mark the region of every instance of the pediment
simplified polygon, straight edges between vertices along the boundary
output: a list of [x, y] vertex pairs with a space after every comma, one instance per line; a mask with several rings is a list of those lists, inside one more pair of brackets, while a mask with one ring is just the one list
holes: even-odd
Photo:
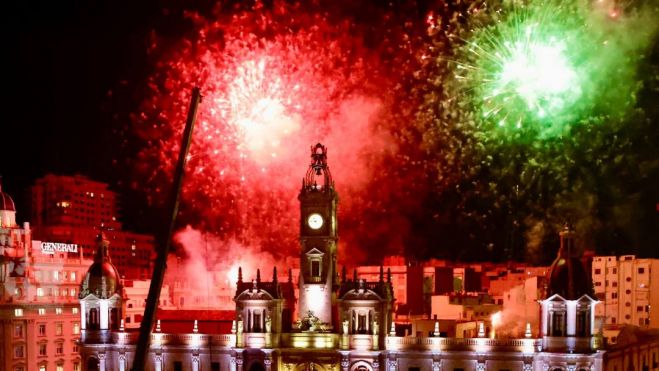
[[248, 289], [237, 295], [235, 299], [236, 301], [247, 300], [271, 300], [275, 299], [265, 290], [260, 290]]
[[306, 255], [311, 256], [323, 256], [324, 254], [323, 252], [316, 248], [313, 248], [307, 252]]

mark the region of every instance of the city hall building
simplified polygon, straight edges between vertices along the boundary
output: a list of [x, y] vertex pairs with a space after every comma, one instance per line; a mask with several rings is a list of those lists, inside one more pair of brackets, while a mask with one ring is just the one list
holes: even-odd
[[[300, 253], [299, 302], [294, 299], [292, 278], [280, 280], [275, 268], [267, 281], [258, 271], [254, 280], [246, 280], [239, 274], [235, 296], [236, 310], [232, 328], [226, 333], [217, 333], [195, 320], [185, 332], [169, 331], [158, 321], [152, 334], [146, 369], [158, 371], [170, 370], [219, 371], [424, 371], [591, 371], [602, 370], [603, 353], [595, 336], [595, 301], [589, 274], [585, 271], [574, 243], [574, 232], [567, 228], [561, 233], [561, 245], [556, 259], [549, 270], [549, 282], [545, 299], [541, 300], [540, 328], [536, 339], [529, 330], [521, 339], [487, 338], [483, 324], [476, 338], [441, 338], [438, 330], [428, 337], [406, 336], [396, 333], [392, 316], [394, 300], [390, 274], [381, 269], [377, 280], [367, 281], [337, 270], [337, 192], [327, 164], [327, 150], [318, 143], [311, 149], [311, 163], [307, 171], [299, 194], [300, 208]], [[81, 357], [85, 370], [130, 370], [139, 333], [123, 329], [123, 299], [119, 276], [108, 255], [109, 243], [101, 235], [95, 259], [83, 281], [80, 291]]]

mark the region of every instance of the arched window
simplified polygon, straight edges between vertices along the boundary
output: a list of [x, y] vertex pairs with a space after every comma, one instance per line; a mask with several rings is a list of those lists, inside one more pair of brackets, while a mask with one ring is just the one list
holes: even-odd
[[96, 358], [92, 357], [88, 359], [87, 364], [86, 370], [89, 371], [99, 371], [100, 369], [99, 360]]

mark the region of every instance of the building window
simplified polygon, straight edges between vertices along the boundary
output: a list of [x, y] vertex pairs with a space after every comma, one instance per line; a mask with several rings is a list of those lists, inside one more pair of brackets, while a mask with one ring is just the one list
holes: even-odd
[[320, 272], [320, 261], [316, 260], [312, 260], [314, 261], [311, 261], [311, 273], [312, 277], [320, 277], [321, 273]]
[[644, 268], [640, 267], [642, 268], [638, 268], [638, 274], [644, 274], [645, 271]]
[[612, 287], [617, 287], [617, 281], [613, 281], [612, 283]]
[[24, 366], [16, 366], [14, 369], [14, 371], [25, 371], [25, 370]]
[[565, 312], [560, 311], [555, 311], [551, 313], [551, 317], [550, 319], [551, 323], [550, 327], [551, 331], [550, 336], [564, 336], [565, 318]]
[[64, 371], [64, 369], [63, 364], [59, 364], [56, 366], [56, 370], [59, 371]]
[[78, 362], [74, 362], [73, 365], [73, 371], [81, 371], [80, 367], [80, 363]]
[[61, 336], [63, 333], [63, 324], [62, 322], [58, 322], [55, 324], [56, 328], [55, 332], [56, 336]]
[[76, 335], [80, 333], [80, 324], [78, 322], [74, 322], [73, 325], [73, 334], [77, 334]]
[[643, 306], [637, 306], [637, 311], [639, 312], [643, 312]]
[[57, 271], [53, 271], [53, 279], [54, 281], [58, 281], [59, 279], [59, 272]]
[[62, 355], [64, 352], [64, 346], [63, 342], [57, 342], [56, 345], [56, 354], [58, 355]]
[[595, 274], [597, 275], [601, 274], [601, 270], [602, 269], [598, 268], [596, 269], [595, 270]]
[[220, 363], [218, 362], [212, 362], [211, 365], [211, 371], [220, 371]]
[[611, 322], [613, 323], [611, 324], [616, 324], [617, 320], [616, 317], [612, 317]]
[[61, 315], [62, 313], [62, 309], [61, 307], [57, 307], [55, 311], [57, 315]]
[[70, 276], [70, 280], [72, 281], [76, 281], [76, 272], [71, 272]]
[[16, 308], [14, 311], [14, 315], [17, 317], [19, 317], [23, 316], [23, 309], [21, 308]]
[[40, 365], [39, 366], [39, 371], [46, 371], [46, 365], [44, 364]]
[[631, 277], [626, 277], [626, 282], [631, 282]]
[[19, 359], [24, 358], [24, 346], [22, 345], [18, 345], [14, 347], [14, 358], [15, 358]]
[[77, 307], [73, 307], [72, 310], [72, 314], [78, 314], [79, 312], [78, 308]]
[[576, 335], [579, 337], [584, 337], [589, 336], [589, 315], [588, 311], [578, 311], [576, 321]]
[[42, 316], [45, 315], [46, 310], [44, 309], [46, 308], [39, 308], [38, 310], [38, 314]]
[[76, 295], [76, 289], [72, 288], [70, 290], [70, 296], [75, 297]]
[[23, 337], [23, 325], [21, 324], [16, 324], [14, 327], [14, 337], [21, 338]]
[[613, 274], [617, 274], [617, 268], [612, 268], [612, 272]]
[[45, 336], [46, 334], [46, 324], [42, 323], [38, 325], [38, 332], [39, 336]]
[[18, 297], [22, 297], [22, 289], [17, 287], [17, 288], [14, 289], [14, 295]]
[[74, 341], [72, 347], [72, 352], [74, 353], [78, 353], [79, 349], [78, 351], [78, 346], [77, 342]]
[[42, 343], [40, 344], [39, 345], [39, 356], [47, 356], [47, 343]]
[[37, 295], [38, 297], [42, 297], [44, 296], [44, 292], [43, 288], [39, 287], [38, 289], [37, 287]]
[[182, 361], [175, 361], [173, 366], [174, 370], [175, 371], [183, 371]]

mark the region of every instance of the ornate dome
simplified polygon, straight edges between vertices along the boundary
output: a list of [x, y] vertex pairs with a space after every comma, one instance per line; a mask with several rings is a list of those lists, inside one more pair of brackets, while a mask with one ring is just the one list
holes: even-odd
[[560, 234], [561, 245], [557, 257], [549, 268], [548, 277], [548, 288], [547, 297], [558, 294], [565, 299], [570, 300], [575, 300], [580, 298], [584, 295], [588, 295], [594, 299], [591, 276], [586, 271], [584, 265], [580, 259], [576, 248], [574, 245], [574, 231], [567, 225]]
[[0, 210], [5, 211], [10, 211], [15, 212], [16, 210], [14, 202], [12, 198], [6, 193], [2, 192], [2, 183], [0, 178]]
[[118, 271], [111, 262], [108, 253], [109, 243], [104, 234], [101, 232], [97, 238], [98, 245], [98, 249], [93, 263], [88, 270], [81, 284], [79, 298], [83, 298], [90, 294], [92, 294], [99, 298], [106, 299], [112, 297], [115, 293], [121, 295], [122, 288]]

